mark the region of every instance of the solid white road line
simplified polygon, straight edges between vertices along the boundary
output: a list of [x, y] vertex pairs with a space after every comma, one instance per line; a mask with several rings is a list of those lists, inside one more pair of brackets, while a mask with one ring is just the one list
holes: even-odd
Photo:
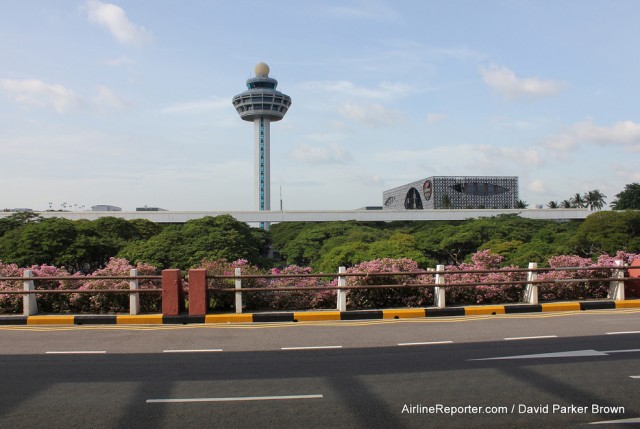
[[597, 424], [631, 424], [640, 423], [640, 418], [629, 418], [627, 419], [614, 420], [604, 421], [592, 422], [588, 424], [594, 425]]
[[623, 331], [619, 332], [609, 332], [605, 333], [608, 335], [613, 335], [630, 334], [640, 334], [640, 331]]
[[106, 354], [106, 351], [46, 351], [45, 354]]
[[325, 349], [341, 349], [342, 347], [341, 345], [338, 345], [334, 346], [312, 346], [292, 347], [282, 347], [281, 350], [304, 350]]
[[538, 336], [520, 337], [516, 337], [504, 338], [504, 340], [508, 341], [519, 340], [538, 339], [553, 338], [557, 338], [557, 335], [547, 335], [543, 336]]
[[178, 350], [163, 350], [163, 353], [192, 353], [211, 352], [220, 352], [224, 350], [222, 349], [188, 349], [182, 350], [176, 349]]
[[244, 401], [254, 401], [277, 400], [315, 399], [323, 398], [323, 394], [312, 394], [310, 395], [298, 395], [276, 396], [239, 397], [203, 398], [193, 398], [171, 399], [150, 399], [146, 400], [146, 403], [178, 403], [201, 402], [221, 402]]
[[640, 379], [640, 375], [636, 376], [630, 376], [630, 378], [636, 379]]
[[442, 341], [424, 342], [401, 343], [398, 343], [398, 346], [408, 346], [427, 345], [446, 344], [454, 343], [452, 342], [454, 341], [447, 340], [446, 341]]

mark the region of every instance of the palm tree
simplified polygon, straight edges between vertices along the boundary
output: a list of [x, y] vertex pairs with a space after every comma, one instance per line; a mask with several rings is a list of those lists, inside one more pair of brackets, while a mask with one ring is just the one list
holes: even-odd
[[547, 207], [551, 209], [556, 209], [560, 207], [557, 201], [550, 201], [547, 203]]
[[516, 209], [525, 209], [527, 208], [529, 204], [526, 201], [518, 199], [515, 206]]
[[570, 200], [566, 199], [560, 203], [560, 208], [569, 209], [569, 208], [573, 208], [573, 206]]
[[583, 196], [578, 193], [577, 193], [570, 199], [571, 203], [574, 208], [585, 208], [586, 204]]
[[605, 204], [605, 200], [606, 196], [600, 191], [597, 188], [596, 190], [588, 191], [584, 196], [584, 200], [585, 206], [592, 210], [601, 210]]

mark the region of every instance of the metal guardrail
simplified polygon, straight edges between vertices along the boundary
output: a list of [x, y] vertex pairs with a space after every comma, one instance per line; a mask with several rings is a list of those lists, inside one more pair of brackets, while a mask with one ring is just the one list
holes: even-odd
[[[524, 302], [531, 304], [538, 304], [538, 286], [554, 284], [610, 282], [608, 299], [624, 300], [624, 283], [633, 279], [625, 278], [625, 272], [634, 268], [623, 266], [621, 261], [616, 261], [616, 266], [540, 268], [534, 263], [530, 263], [528, 268], [519, 268], [468, 270], [445, 270], [443, 265], [438, 265], [436, 269], [405, 272], [389, 272], [347, 273], [345, 267], [340, 267], [339, 273], [262, 274], [243, 274], [238, 267], [233, 275], [205, 275], [203, 291], [214, 293], [235, 293], [235, 305], [236, 313], [242, 313], [242, 293], [309, 291], [317, 290], [336, 291], [337, 307], [338, 311], [346, 311], [346, 292], [350, 290], [434, 288], [434, 305], [439, 308], [445, 308], [446, 288], [460, 287], [525, 285]], [[1, 290], [0, 295], [23, 295], [24, 315], [37, 314], [36, 295], [49, 294], [101, 294], [105, 293], [130, 294], [130, 315], [140, 314], [139, 293], [163, 293], [163, 314], [165, 313], [164, 292], [165, 288], [164, 275], [138, 275], [137, 270], [132, 268], [129, 276], [66, 276], [34, 277], [32, 271], [26, 269], [23, 277], [0, 277], [0, 281], [23, 281], [23, 290]], [[35, 283], [42, 281], [98, 281], [101, 280], [129, 280], [129, 289], [35, 289]], [[338, 279], [337, 285], [305, 286], [257, 287], [242, 287], [243, 280], [260, 279], [294, 279], [297, 278]], [[410, 283], [371, 285], [346, 285], [346, 279], [350, 277], [366, 279], [378, 277], [394, 277], [397, 276], [411, 277], [434, 276], [434, 283]], [[446, 277], [464, 274], [493, 274], [496, 273], [527, 273], [527, 280], [476, 282], [446, 282]], [[611, 277], [555, 279], [537, 280], [537, 274], [545, 272], [570, 271], [604, 271], [611, 271]], [[140, 289], [139, 280], [163, 280], [163, 288], [150, 288]], [[234, 280], [235, 284], [233, 288], [207, 286], [210, 280]], [[179, 285], [173, 285], [179, 299], [184, 300], [184, 294], [189, 294], [188, 288], [182, 288], [181, 280], [178, 280]], [[178, 272], [176, 279], [181, 279], [179, 270], [165, 270]], [[194, 296], [193, 299], [206, 299], [206, 292], [204, 298]]]
[[[538, 268], [535, 263], [530, 263], [528, 268], [511, 268], [495, 270], [484, 269], [478, 270], [445, 270], [443, 265], [439, 265], [436, 270], [427, 270], [407, 272], [392, 272], [346, 273], [345, 267], [340, 267], [339, 273], [297, 274], [275, 274], [267, 275], [247, 274], [243, 275], [238, 267], [234, 275], [207, 275], [207, 279], [235, 280], [235, 288], [207, 288], [207, 292], [220, 293], [234, 293], [236, 313], [242, 313], [242, 293], [310, 291], [315, 290], [336, 291], [337, 297], [337, 310], [346, 312], [346, 291], [351, 290], [374, 289], [391, 289], [434, 288], [435, 307], [444, 308], [446, 299], [446, 288], [459, 287], [496, 286], [525, 285], [524, 302], [531, 304], [538, 304], [538, 286], [543, 285], [570, 283], [587, 283], [610, 282], [608, 299], [624, 300], [624, 286], [625, 280], [624, 273], [630, 269], [622, 265], [622, 261], [616, 261], [616, 266], [567, 267], [545, 268]], [[308, 286], [300, 287], [295, 285], [278, 287], [242, 287], [242, 280], [261, 279], [277, 279], [280, 278], [338, 278], [338, 286]], [[390, 276], [435, 276], [434, 283], [414, 284], [352, 285], [346, 286], [346, 277], [369, 278]], [[493, 274], [496, 273], [527, 273], [527, 280], [497, 281], [485, 282], [447, 283], [444, 277], [465, 274]], [[553, 279], [537, 280], [537, 274], [547, 272], [574, 271], [601, 271], [603, 270], [612, 271], [612, 277], [569, 279]]]

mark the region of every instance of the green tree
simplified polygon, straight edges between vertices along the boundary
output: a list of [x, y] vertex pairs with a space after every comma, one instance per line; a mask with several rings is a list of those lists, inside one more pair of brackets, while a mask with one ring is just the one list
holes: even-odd
[[616, 198], [610, 205], [612, 209], [617, 210], [624, 210], [631, 209], [640, 210], [640, 183], [633, 183], [625, 185], [624, 190], [618, 194], [616, 194]]
[[557, 201], [550, 201], [547, 203], [547, 207], [551, 209], [556, 209], [560, 207]]
[[68, 249], [72, 247], [77, 235], [76, 224], [72, 221], [60, 218], [52, 218], [34, 222], [29, 222], [8, 231], [0, 238], [0, 260], [6, 263], [15, 263], [23, 267], [38, 264], [49, 264], [61, 266], [68, 262]]
[[447, 193], [444, 193], [441, 199], [441, 208], [444, 209], [452, 209], [453, 207], [453, 205], [451, 199]]
[[528, 208], [529, 204], [526, 201], [518, 199], [515, 206], [516, 209], [524, 209]]
[[570, 200], [566, 199], [560, 203], [560, 207], [564, 209], [567, 209], [574, 208], [574, 207]]
[[601, 210], [604, 206], [606, 201], [605, 202], [606, 197], [601, 191], [596, 189], [597, 190], [592, 190], [585, 193], [584, 198], [584, 202], [586, 207], [593, 211], [597, 211]]
[[585, 208], [586, 206], [584, 198], [581, 194], [577, 193], [570, 199], [572, 207], [573, 208]]
[[19, 212], [7, 217], [0, 218], [0, 238], [7, 232], [28, 223], [34, 223], [42, 221], [44, 219], [42, 217], [32, 212]]
[[640, 251], [640, 212], [636, 211], [603, 211], [591, 214], [584, 220], [577, 230], [575, 237], [576, 247], [581, 254], [589, 256], [596, 256], [602, 254], [607, 254], [612, 255], [621, 250], [631, 252], [636, 252]]
[[268, 244], [265, 233], [255, 231], [246, 224], [238, 221], [228, 215], [213, 217], [207, 217], [189, 221], [182, 225], [176, 225], [164, 228], [161, 232], [145, 241], [138, 241], [132, 242], [119, 252], [118, 256], [128, 259], [131, 263], [144, 262], [149, 263], [161, 268], [177, 268], [185, 270], [200, 264], [203, 259], [211, 260], [224, 258], [229, 260], [246, 259], [252, 264], [258, 264], [262, 261], [261, 256], [265, 254]]

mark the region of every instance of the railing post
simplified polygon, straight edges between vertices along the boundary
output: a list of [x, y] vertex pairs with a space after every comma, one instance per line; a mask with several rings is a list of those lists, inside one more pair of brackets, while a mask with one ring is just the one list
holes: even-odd
[[140, 299], [139, 294], [137, 291], [139, 289], [139, 282], [137, 278], [138, 273], [137, 269], [133, 268], [135, 269], [130, 269], [130, 276], [135, 278], [129, 279], [129, 287], [130, 291], [136, 291], [135, 293], [129, 293], [130, 303], [130, 315], [136, 315], [140, 314]]
[[443, 273], [445, 268], [444, 265], [437, 265], [436, 269], [437, 273], [435, 279], [435, 284], [437, 285], [434, 289], [434, 305], [438, 308], [445, 308], [445, 286], [444, 288], [445, 280]]
[[[531, 304], [538, 304], [538, 288], [537, 284], [531, 283], [527, 283], [526, 288], [524, 294], [524, 302]], [[534, 282], [537, 278], [537, 271], [528, 271], [527, 276], [527, 282]], [[537, 263], [532, 262], [528, 264], [528, 268], [531, 270], [537, 269]]]
[[[241, 312], [242, 314], [242, 293], [240, 292], [235, 292], [235, 305], [236, 313], [240, 314]], [[235, 277], [236, 275], [235, 284], [235, 289], [239, 291], [240, 290], [242, 289], [242, 279], [238, 277], [242, 276], [241, 275], [241, 268], [237, 267], [239, 268], [235, 268]]]
[[[36, 295], [32, 293], [25, 293], [23, 296], [23, 312], [24, 316], [34, 315], [38, 313]], [[34, 291], [35, 289], [34, 281], [26, 279], [33, 279], [33, 272], [30, 270], [24, 270], [23, 276], [25, 279], [23, 283], [23, 289], [25, 292], [30, 291]]]
[[178, 269], [166, 269], [162, 271], [162, 312], [163, 316], [177, 316], [185, 309], [184, 296], [184, 292], [182, 286], [182, 282], [181, 271]]
[[206, 315], [208, 308], [208, 296], [206, 274], [206, 269], [193, 269], [189, 271], [188, 286], [189, 284], [189, 316], [202, 316]]
[[[621, 301], [625, 300], [624, 281], [624, 270], [617, 269], [612, 271], [612, 277], [617, 278], [622, 280], [617, 280], [611, 281], [609, 289], [608, 298], [617, 301]], [[623, 267], [623, 261], [621, 260], [614, 261], [616, 267]]]
[[[338, 276], [338, 280], [337, 299], [337, 310], [342, 312], [346, 310], [346, 290], [340, 288], [346, 286], [346, 277], [342, 276]], [[346, 268], [344, 266], [340, 266], [338, 272], [339, 274], [343, 274], [346, 272]]]

